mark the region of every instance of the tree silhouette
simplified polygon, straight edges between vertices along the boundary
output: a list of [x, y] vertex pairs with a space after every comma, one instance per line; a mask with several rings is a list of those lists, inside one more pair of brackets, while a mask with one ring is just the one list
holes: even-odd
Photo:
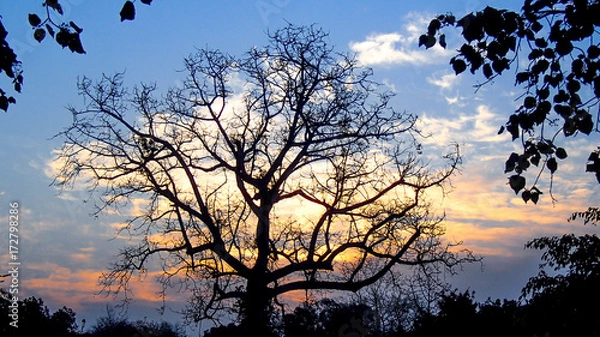
[[433, 314], [437, 311], [440, 299], [450, 291], [450, 285], [446, 282], [445, 277], [449, 271], [441, 264], [429, 264], [415, 267], [410, 270], [403, 268], [401, 273], [390, 273], [372, 285], [364, 288], [352, 295], [350, 299], [352, 303], [366, 305], [372, 311], [373, 321], [371, 330], [376, 331], [372, 335], [383, 336], [391, 336], [400, 335], [414, 329], [414, 324], [422, 317]]
[[381, 331], [377, 331], [372, 321], [375, 319], [373, 310], [367, 305], [363, 303], [346, 303], [327, 298], [314, 302], [306, 302], [295, 308], [293, 312], [285, 315], [283, 318], [284, 324], [283, 335], [287, 337], [293, 337], [312, 336], [316, 337], [353, 336], [366, 336], [381, 335]]
[[[0, 288], [0, 331], [3, 336], [11, 337], [14, 336], [31, 336], [48, 335], [60, 337], [74, 336], [78, 336], [78, 327], [76, 321], [76, 314], [72, 309], [65, 307], [59, 309], [52, 313], [41, 298], [30, 297], [19, 300], [11, 301], [14, 295]], [[18, 308], [18, 314], [15, 314], [18, 318], [16, 327], [10, 324], [15, 322], [14, 317], [10, 318], [15, 304]]]
[[[550, 180], [559, 167], [558, 163], [568, 157], [567, 151], [561, 144], [561, 137], [569, 138], [578, 134], [589, 135], [598, 129], [597, 121], [600, 117], [596, 111], [600, 98], [600, 47], [596, 30], [600, 25], [600, 1], [594, 0], [567, 1], [563, 0], [526, 0], [520, 12], [499, 9], [488, 7], [480, 11], [470, 13], [458, 20], [451, 14], [440, 15], [429, 23], [427, 34], [421, 35], [419, 45], [429, 48], [437, 43], [443, 47], [447, 47], [446, 37], [442, 30], [446, 27], [462, 28], [461, 34], [465, 41], [458, 49], [458, 54], [449, 61], [457, 75], [468, 70], [473, 74], [480, 72], [486, 80], [476, 86], [483, 86], [502, 74], [512, 66], [516, 66], [515, 85], [522, 86], [522, 105], [512, 114], [499, 132], [509, 131], [513, 140], [521, 139], [523, 153], [511, 153], [505, 165], [505, 173], [510, 173], [509, 184], [516, 194], [520, 192], [524, 201], [537, 203], [542, 192], [537, 186], [542, 172], [550, 172]], [[591, 152], [585, 170], [594, 173], [600, 184], [600, 149]], [[534, 166], [539, 168], [533, 182], [528, 185], [523, 173]]]
[[590, 224], [596, 225], [600, 224], [600, 207], [588, 207], [588, 210], [584, 211], [580, 211], [572, 213], [571, 217], [567, 220], [569, 221], [573, 221], [577, 219], [582, 219], [585, 226], [586, 225], [592, 223]]
[[516, 301], [500, 300], [493, 301], [488, 300], [484, 303], [475, 302], [473, 292], [466, 291], [461, 293], [456, 290], [443, 294], [438, 301], [438, 313], [424, 313], [416, 319], [414, 328], [404, 335], [413, 337], [424, 336], [454, 335], [467, 336], [479, 336], [483, 335], [496, 337], [507, 336], [533, 336], [525, 321], [524, 309]]
[[[563, 236], [543, 237], [534, 239], [526, 244], [525, 248], [543, 250], [539, 274], [531, 278], [523, 289], [522, 297], [528, 299], [527, 321], [532, 333], [538, 334], [592, 336], [597, 334], [600, 329], [600, 325], [597, 318], [600, 313], [597, 306], [589, 305], [600, 301], [600, 291], [597, 286], [600, 279], [600, 239], [595, 235], [580, 235], [568, 234]], [[548, 273], [545, 268], [550, 268], [554, 275]]]
[[103, 281], [107, 289], [125, 289], [134, 272], [146, 270], [152, 255], [161, 259], [164, 275], [159, 281], [166, 287], [180, 282], [194, 292], [191, 307], [196, 319], [212, 316], [221, 309], [230, 309], [239, 301], [244, 326], [254, 334], [264, 334], [269, 321], [268, 309], [278, 297], [291, 291], [316, 289], [354, 291], [373, 283], [397, 265], [419, 265], [438, 261], [450, 266], [472, 258], [471, 254], [457, 254], [452, 244], [443, 243], [441, 219], [430, 215], [426, 195], [430, 190], [443, 187], [461, 161], [456, 152], [447, 157], [447, 167], [432, 172], [419, 159], [414, 116], [394, 110], [389, 104], [392, 96], [370, 80], [371, 70], [358, 67], [352, 56], [335, 53], [327, 42], [327, 34], [317, 28], [288, 26], [269, 35], [269, 45], [250, 49], [241, 59], [212, 50], [200, 50], [185, 60], [187, 76], [181, 87], [169, 89], [164, 98], [156, 98], [156, 85], [142, 85], [130, 91], [124, 87], [121, 74], [106, 76], [96, 84], [85, 77], [78, 85], [86, 104], [82, 109], [72, 107], [73, 124], [59, 135], [66, 140], [57, 160], [64, 163], [55, 183], [66, 187], [80, 179], [89, 181], [91, 189], [101, 192], [99, 212], [111, 207], [120, 209], [139, 199], [142, 210], [123, 228], [139, 238], [139, 245], [126, 247]]
[[164, 321], [160, 322], [142, 320], [138, 320], [134, 322], [128, 320], [124, 314], [120, 315], [116, 314], [113, 308], [107, 306], [107, 315], [98, 318], [94, 326], [86, 333], [81, 335], [88, 337], [159, 337], [182, 337], [186, 335], [180, 327]]

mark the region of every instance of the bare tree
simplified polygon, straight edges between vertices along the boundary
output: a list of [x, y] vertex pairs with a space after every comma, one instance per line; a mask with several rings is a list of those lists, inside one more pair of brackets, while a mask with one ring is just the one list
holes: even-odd
[[[375, 283], [359, 290], [347, 299], [348, 305], [362, 305], [369, 310], [373, 317], [372, 327], [375, 335], [384, 335], [389, 336], [412, 330], [416, 321], [424, 315], [434, 315], [437, 310], [437, 303], [444, 294], [450, 291], [451, 285], [446, 281], [446, 276], [456, 274], [455, 263], [448, 264], [446, 261], [408, 266], [398, 265]], [[428, 244], [432, 247], [439, 246], [442, 234], [440, 231], [439, 236], [431, 236]], [[463, 251], [470, 257], [469, 261], [474, 262], [481, 259]]]
[[121, 75], [107, 76], [95, 83], [85, 77], [78, 85], [86, 104], [82, 109], [72, 108], [74, 123], [59, 135], [66, 139], [58, 157], [64, 164], [55, 182], [68, 186], [80, 179], [86, 180], [93, 191], [100, 192], [99, 213], [111, 206], [124, 211], [132, 200], [145, 200], [140, 214], [135, 214], [124, 229], [139, 237], [139, 245], [126, 247], [102, 281], [111, 290], [126, 290], [131, 276], [149, 267], [152, 256], [159, 256], [165, 274], [160, 280], [166, 289], [178, 282], [193, 293], [192, 306], [200, 320], [239, 302], [244, 325], [255, 334], [268, 325], [270, 305], [280, 296], [293, 291], [315, 289], [356, 291], [382, 278], [395, 264], [416, 265], [442, 261], [450, 265], [462, 261], [446, 244], [429, 244], [442, 230], [439, 219], [430, 215], [425, 192], [445, 184], [460, 161], [458, 153], [448, 156], [445, 167], [434, 172], [420, 161], [415, 116], [394, 110], [389, 104], [393, 94], [385, 91], [370, 79], [372, 71], [359, 67], [353, 57], [333, 52], [324, 32], [314, 27], [289, 26], [270, 34], [268, 46], [252, 49], [239, 59], [216, 51], [200, 50], [185, 60], [187, 76], [181, 87], [171, 89], [159, 99], [154, 85], [142, 85], [131, 90], [125, 89]]

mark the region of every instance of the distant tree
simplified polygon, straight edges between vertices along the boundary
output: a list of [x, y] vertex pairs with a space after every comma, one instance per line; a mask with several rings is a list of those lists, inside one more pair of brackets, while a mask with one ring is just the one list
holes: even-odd
[[[440, 15], [430, 22], [427, 33], [421, 36], [419, 44], [428, 48], [438, 44], [446, 49], [447, 43], [443, 29], [447, 27], [461, 28], [465, 43], [458, 48], [458, 54], [449, 61], [457, 75], [468, 70], [473, 74], [480, 72], [486, 79], [476, 87], [484, 86], [515, 65], [515, 85], [522, 86], [522, 105], [512, 114], [499, 132], [508, 131], [514, 140], [520, 139], [523, 149], [522, 153], [511, 153], [505, 165], [505, 173], [510, 173], [509, 186], [517, 193], [521, 192], [522, 200], [536, 203], [542, 193], [537, 186], [543, 171], [550, 172], [550, 180], [558, 169], [558, 162], [568, 157], [567, 151], [561, 144], [561, 140], [580, 134], [589, 135], [599, 130], [597, 107], [600, 101], [600, 36], [596, 31], [600, 26], [600, 0], [526, 0], [520, 12], [487, 7], [480, 11], [470, 13], [458, 20], [451, 14]], [[585, 170], [594, 174], [600, 184], [600, 148], [591, 152]], [[532, 182], [527, 183], [524, 173], [533, 166], [539, 168]]]
[[[537, 238], [527, 243], [526, 248], [542, 250], [542, 262], [538, 275], [531, 278], [523, 289], [522, 297], [528, 300], [527, 314], [526, 318], [531, 332], [540, 335], [549, 334], [553, 336], [595, 336], [600, 332], [599, 307], [593, 304], [600, 302], [600, 290], [598, 286], [600, 282], [600, 239], [595, 235], [587, 235], [577, 236], [573, 234], [568, 235]], [[550, 268], [554, 274], [547, 273], [546, 268]]]
[[283, 321], [284, 337], [295, 337], [312, 336], [317, 337], [321, 332], [321, 328], [319, 322], [319, 315], [316, 306], [306, 303], [296, 307], [292, 313], [289, 313], [283, 316]]
[[284, 337], [299, 337], [303, 336], [322, 337], [360, 337], [380, 335], [374, 323], [374, 310], [363, 303], [354, 303], [335, 300], [326, 298], [315, 302], [306, 302], [295, 308], [294, 312], [284, 316]]
[[0, 335], [8, 337], [15, 336], [40, 336], [45, 335], [61, 337], [78, 336], [78, 327], [76, 321], [76, 314], [71, 308], [63, 307], [52, 313], [40, 298], [30, 297], [17, 301], [18, 309], [18, 319], [16, 328], [10, 324], [14, 319], [9, 315], [12, 311], [10, 307], [13, 304], [11, 300], [12, 296], [11, 294], [0, 289]]
[[523, 317], [524, 310], [519, 301], [515, 300], [509, 300], [505, 299], [501, 301], [498, 299], [493, 301], [489, 298], [486, 302], [478, 305], [478, 321], [479, 333], [476, 335], [481, 335], [498, 337], [511, 336], [516, 337], [518, 336], [529, 337], [533, 336], [525, 330], [525, 323]]
[[376, 283], [364, 288], [352, 295], [350, 299], [351, 303], [366, 305], [373, 313], [373, 330], [377, 336], [392, 336], [412, 330], [415, 322], [419, 317], [437, 312], [439, 299], [450, 291], [450, 286], [444, 278], [443, 274], [452, 274], [454, 270], [449, 270], [442, 264], [430, 264], [411, 268], [403, 267], [401, 271], [394, 271], [387, 275]]
[[516, 301], [500, 300], [493, 301], [489, 300], [484, 303], [477, 303], [474, 298], [474, 293], [469, 291], [459, 292], [455, 290], [443, 294], [438, 300], [438, 311], [434, 313], [425, 313], [418, 318], [412, 330], [406, 334], [411, 337], [451, 335], [456, 336], [491, 336], [495, 337], [514, 336], [529, 337], [533, 335], [524, 333], [522, 309]]
[[153, 337], [157, 336], [166, 337], [181, 337], [185, 335], [183, 331], [178, 327], [165, 321], [159, 322], [143, 320], [132, 321], [128, 320], [125, 312], [117, 313], [113, 307], [107, 306], [106, 311], [106, 315], [99, 317], [89, 331], [85, 333], [85, 336], [92, 337]]
[[[85, 54], [80, 35], [84, 30], [73, 21], [65, 22], [56, 21], [52, 18], [52, 14], [63, 15], [63, 7], [58, 0], [46, 0], [41, 4], [45, 9], [45, 13], [41, 17], [36, 13], [28, 13], [28, 22], [32, 26], [34, 39], [41, 43], [49, 34], [63, 48], [68, 47], [71, 52], [81, 54]], [[14, 91], [20, 93], [23, 85], [23, 75], [22, 62], [18, 60], [18, 56], [10, 46], [6, 40], [8, 33], [1, 22], [2, 16], [0, 16], [0, 73], [4, 72], [7, 77], [12, 81]], [[135, 20], [135, 6], [134, 1], [127, 0], [124, 4], [120, 12], [121, 21], [130, 20]], [[10, 104], [16, 104], [16, 99], [12, 96], [7, 96], [7, 92], [0, 87], [0, 110], [7, 111]], [[150, 5], [153, 0], [140, 0], [143, 4]]]
[[165, 277], [160, 280], [165, 287], [180, 281], [194, 291], [191, 307], [200, 319], [240, 302], [244, 325], [255, 334], [269, 324], [269, 311], [274, 299], [290, 291], [314, 289], [356, 291], [377, 281], [396, 265], [416, 265], [439, 262], [450, 266], [473, 259], [468, 251], [464, 255], [440, 239], [444, 232], [440, 219], [430, 215], [426, 194], [445, 185], [461, 160], [456, 153], [448, 156], [448, 167], [433, 171], [420, 161], [414, 115], [398, 112], [389, 105], [392, 95], [370, 80], [371, 70], [358, 67], [354, 58], [334, 52], [327, 42], [327, 34], [316, 28], [289, 26], [270, 34], [270, 43], [264, 48], [252, 48], [242, 59], [203, 49], [186, 59], [187, 78], [181, 87], [170, 89], [162, 99], [155, 98], [155, 85], [143, 85], [130, 91], [123, 86], [121, 75], [106, 77], [96, 84], [85, 77], [78, 85], [86, 104], [83, 109], [71, 108], [74, 123], [60, 135], [66, 140], [57, 159], [64, 163], [55, 183], [66, 188], [79, 179], [89, 181], [91, 190], [101, 192], [99, 212], [111, 207], [119, 209], [138, 199], [143, 199], [141, 210], [124, 229], [139, 237], [139, 245], [124, 248], [120, 259], [103, 278], [106, 289], [125, 289], [133, 273], [145, 270], [152, 255], [161, 258]]
[[116, 315], [112, 309], [109, 309], [106, 316], [100, 317], [92, 328], [84, 335], [87, 337], [181, 337], [186, 336], [184, 332], [176, 326], [165, 321], [161, 322], [147, 321], [146, 320], [130, 321], [123, 315]]
[[242, 337], [247, 335], [242, 327], [237, 324], [233, 323], [229, 323], [228, 325], [221, 325], [213, 327], [204, 333], [203, 337]]
[[124, 313], [118, 314], [112, 307], [108, 306], [106, 308], [106, 315], [99, 317], [88, 333], [89, 336], [96, 337], [108, 337], [112, 336], [119, 337], [133, 336], [138, 333], [136, 327], [132, 323], [128, 321]]

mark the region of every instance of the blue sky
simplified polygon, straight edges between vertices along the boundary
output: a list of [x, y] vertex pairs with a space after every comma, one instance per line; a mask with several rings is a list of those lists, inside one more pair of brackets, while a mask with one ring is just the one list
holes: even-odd
[[[477, 298], [516, 298], [528, 278], [536, 273], [540, 253], [523, 250], [524, 242], [538, 236], [568, 233], [597, 232], [597, 228], [564, 221], [572, 212], [597, 203], [598, 186], [591, 175], [582, 173], [585, 157], [598, 143], [598, 135], [590, 139], [578, 137], [570, 141], [570, 160], [561, 166], [555, 181], [555, 205], [545, 196], [538, 206], [526, 205], [508, 188], [503, 171], [504, 162], [514, 146], [505, 135], [495, 134], [516, 106], [519, 92], [509, 75], [475, 93], [473, 86], [477, 77], [454, 76], [448, 64], [451, 52], [435, 49], [427, 52], [417, 47], [417, 39], [435, 14], [451, 12], [458, 16], [487, 5], [518, 10], [521, 1], [310, 1], [270, 0], [258, 1], [170, 2], [157, 0], [149, 7], [138, 3], [136, 21], [120, 23], [119, 14], [123, 1], [104, 1], [62, 0], [65, 21], [73, 20], [84, 29], [82, 39], [87, 55], [71, 54], [50, 40], [39, 44], [33, 39], [26, 15], [31, 12], [42, 13], [41, 0], [3, 1], [0, 14], [9, 33], [8, 40], [24, 64], [24, 92], [16, 96], [18, 103], [0, 116], [0, 214], [8, 214], [8, 202], [17, 201], [21, 204], [21, 227], [22, 291], [25, 296], [40, 296], [54, 309], [66, 304], [89, 322], [102, 313], [110, 298], [98, 296], [97, 277], [126, 243], [122, 238], [113, 239], [119, 216], [114, 214], [93, 218], [88, 215], [93, 210], [84, 193], [76, 190], [61, 194], [51, 185], [53, 153], [61, 141], [51, 137], [70, 124], [71, 118], [66, 106], [82, 104], [76, 89], [77, 77], [99, 78], [103, 74], [125, 71], [125, 83], [155, 82], [161, 90], [178, 85], [184, 58], [198, 48], [218, 49], [237, 56], [253, 46], [266, 44], [266, 33], [290, 23], [297, 25], [315, 24], [330, 32], [331, 42], [338, 51], [355, 53], [362, 64], [373, 68], [375, 79], [397, 92], [394, 103], [397, 109], [419, 114], [421, 127], [432, 136], [423, 141], [426, 153], [443, 153], [449, 144], [460, 143], [464, 157], [462, 172], [453, 179], [453, 192], [433, 204], [439, 212], [445, 212], [448, 239], [463, 241], [466, 247], [485, 257], [483, 265], [466, 266], [458, 275], [449, 279], [458, 288], [475, 290]], [[151, 316], [159, 304], [152, 295], [157, 288], [150, 278], [136, 288], [137, 298], [130, 311], [133, 317]], [[0, 242], [2, 261], [7, 261], [7, 239]], [[448, 44], [459, 43], [450, 36]]]

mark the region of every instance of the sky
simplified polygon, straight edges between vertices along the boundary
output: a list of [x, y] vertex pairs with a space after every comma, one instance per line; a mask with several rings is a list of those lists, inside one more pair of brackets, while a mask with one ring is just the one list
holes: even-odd
[[[0, 0], [0, 15], [9, 35], [7, 39], [23, 63], [25, 80], [22, 94], [15, 95], [18, 103], [0, 115], [0, 211], [2, 221], [0, 247], [1, 265], [8, 269], [8, 223], [9, 203], [17, 201], [20, 206], [20, 295], [41, 297], [53, 311], [64, 305], [74, 309], [80, 317], [92, 322], [115, 301], [99, 294], [98, 277], [127, 243], [126, 239], [114, 236], [118, 215], [91, 216], [93, 202], [85, 193], [75, 190], [61, 193], [52, 185], [54, 153], [62, 141], [52, 137], [72, 123], [67, 107], [81, 105], [76, 86], [78, 78], [85, 76], [95, 79], [105, 74], [124, 72], [126, 84], [156, 83], [160, 91], [179, 84], [182, 77], [183, 59], [197, 48], [217, 49], [235, 55], [267, 42], [266, 33], [288, 25], [316, 25], [329, 32], [330, 41], [337, 51], [353, 53], [362, 66], [372, 67], [375, 79], [397, 93], [392, 102], [398, 108], [420, 116], [419, 126], [432, 136], [423, 140], [424, 151], [433, 155], [443, 153], [451, 144], [459, 143], [463, 157], [461, 172], [452, 179], [452, 192], [432, 205], [440, 214], [444, 213], [448, 239], [462, 242], [465, 247], [484, 257], [483, 264], [468, 265], [447, 280], [459, 290], [474, 290], [478, 300], [501, 298], [516, 299], [529, 277], [537, 274], [540, 252], [524, 250], [524, 244], [535, 237], [571, 233], [597, 233], [599, 229], [565, 221], [572, 213], [596, 204], [600, 187], [591, 174], [584, 174], [585, 157], [598, 145], [598, 137], [576, 137], [568, 142], [569, 160], [561, 163], [554, 181], [554, 204], [545, 193], [537, 205], [526, 204], [507, 187], [504, 162], [512, 150], [519, 150], [506, 133], [498, 136], [497, 131], [518, 105], [519, 88], [514, 87], [510, 71], [503, 77], [477, 91], [473, 87], [478, 77], [454, 75], [448, 63], [453, 51], [434, 48], [428, 51], [418, 48], [418, 36], [426, 31], [427, 24], [436, 14], [450, 12], [459, 17], [471, 11], [489, 6], [519, 10], [520, 1], [312, 1], [272, 0], [250, 1], [183, 1], [175, 3], [157, 0], [147, 7], [137, 2], [137, 19], [132, 22], [119, 22], [119, 12], [123, 1], [62, 0], [65, 21], [74, 21], [84, 30], [81, 36], [87, 55], [78, 55], [62, 49], [53, 41], [35, 42], [27, 18], [28, 13], [43, 13], [42, 0], [12, 1]], [[135, 296], [128, 312], [132, 318], [156, 317], [160, 301], [154, 293], [159, 288], [150, 277], [135, 284]], [[447, 45], [456, 46], [459, 39], [450, 37]], [[1, 77], [2, 88], [9, 86]]]

